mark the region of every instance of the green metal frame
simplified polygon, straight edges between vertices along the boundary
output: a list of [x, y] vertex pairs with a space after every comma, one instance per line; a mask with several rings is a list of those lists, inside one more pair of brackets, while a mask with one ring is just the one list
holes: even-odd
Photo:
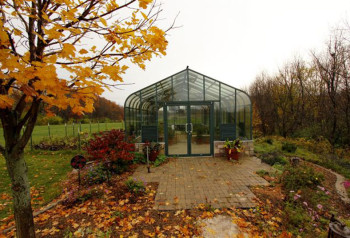
[[191, 156], [208, 156], [213, 155], [214, 151], [214, 130], [213, 119], [214, 103], [212, 102], [192, 101], [188, 101], [186, 102], [173, 102], [165, 103], [163, 111], [165, 113], [163, 114], [164, 120], [164, 131], [165, 149], [165, 153], [167, 156], [169, 155], [168, 150], [168, 128], [167, 111], [167, 107], [170, 106], [186, 106], [187, 108], [187, 122], [191, 122], [191, 111], [190, 107], [193, 105], [210, 105], [209, 121], [210, 139], [210, 153], [208, 154], [192, 154], [191, 151], [191, 137], [193, 136], [188, 133], [187, 136], [187, 149], [188, 153], [186, 154], [171, 154], [171, 156], [180, 156], [184, 157]]
[[[126, 133], [129, 135], [130, 125], [135, 125], [135, 130], [138, 135], [139, 130], [144, 123], [143, 115], [150, 115], [145, 108], [143, 102], [147, 102], [147, 95], [153, 97], [152, 88], [153, 87], [155, 91], [154, 101], [148, 101], [155, 104], [152, 110], [156, 110], [155, 119], [157, 126], [158, 124], [158, 110], [164, 105], [163, 115], [164, 125], [164, 141], [167, 142], [167, 122], [166, 118], [167, 112], [167, 105], [206, 105], [211, 104], [210, 111], [210, 145], [211, 143], [210, 154], [214, 154], [213, 142], [214, 140], [215, 126], [223, 123], [228, 114], [223, 115], [223, 112], [226, 102], [224, 102], [225, 98], [230, 100], [227, 95], [228, 90], [231, 89], [234, 96], [234, 123], [238, 126], [238, 117], [237, 100], [244, 100], [244, 117], [246, 117], [245, 112], [246, 108], [250, 103], [250, 135], [245, 135], [251, 139], [252, 139], [252, 106], [251, 99], [248, 94], [241, 90], [202, 74], [188, 68], [150, 85], [129, 95], [124, 104], [124, 117]], [[183, 74], [187, 88], [187, 101], [174, 101], [174, 86], [176, 87], [179, 85], [174, 85], [176, 77]], [[190, 90], [196, 90], [193, 92], [200, 94], [200, 87], [196, 87], [196, 84], [190, 84], [190, 74], [197, 74], [198, 77], [202, 76], [203, 101], [190, 101]], [[169, 99], [172, 102], [164, 102], [160, 96], [161, 95], [165, 95], [163, 85], [170, 90], [171, 95]], [[218, 116], [215, 116], [215, 120], [218, 123], [214, 125], [214, 103], [219, 101], [218, 110]], [[209, 84], [218, 89], [218, 98], [214, 95]], [[145, 98], [143, 98], [143, 90], [145, 90]], [[241, 93], [247, 97], [241, 98]], [[139, 103], [140, 103], [137, 108], [133, 107]], [[201, 85], [199, 80], [197, 86]], [[209, 100], [214, 98], [219, 100]], [[239, 129], [235, 131], [239, 134]], [[159, 92], [163, 93], [158, 95]]]

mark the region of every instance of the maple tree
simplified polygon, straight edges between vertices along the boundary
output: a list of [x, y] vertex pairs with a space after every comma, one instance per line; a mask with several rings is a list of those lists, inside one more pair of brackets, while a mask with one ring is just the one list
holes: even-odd
[[65, 109], [69, 106], [75, 114], [81, 114], [93, 111], [93, 100], [106, 88], [112, 87], [117, 81], [122, 82], [121, 75], [128, 69], [127, 60], [145, 69], [145, 61], [149, 60], [155, 55], [164, 55], [167, 46], [166, 33], [172, 26], [165, 30], [160, 29], [156, 24], [161, 8], [151, 0], [130, 0], [126, 1], [102, 0], [34, 0], [30, 1], [16, 0], [0, 0], [0, 7], [1, 15], [0, 23], [0, 114], [5, 140], [5, 145], [0, 146], [0, 150], [6, 160], [7, 169], [11, 179], [17, 237], [35, 237], [27, 169], [23, 154], [24, 149], [32, 133], [40, 105], [44, 104], [47, 111], [54, 106], [60, 109]]

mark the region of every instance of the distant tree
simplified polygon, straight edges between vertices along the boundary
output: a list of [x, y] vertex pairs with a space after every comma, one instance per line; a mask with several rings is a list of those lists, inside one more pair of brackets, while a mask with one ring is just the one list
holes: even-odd
[[254, 102], [255, 110], [254, 115], [258, 116], [257, 124], [264, 135], [277, 133], [283, 136], [289, 136], [300, 135], [310, 137], [317, 137], [322, 136], [328, 139], [333, 146], [340, 145], [350, 145], [350, 27], [346, 30], [343, 29], [334, 31], [329, 41], [325, 50], [317, 53], [312, 52], [312, 60], [309, 64], [300, 59], [296, 59], [286, 64], [275, 75], [268, 75], [264, 73], [257, 76], [250, 88], [250, 93]]
[[[83, 1], [63, 0], [35, 0], [29, 1], [5, 0], [0, 2], [0, 115], [6, 145], [0, 145], [0, 150], [6, 160], [7, 169], [11, 180], [17, 237], [35, 237], [30, 195], [30, 190], [26, 163], [23, 156], [23, 151], [32, 133], [37, 117], [40, 106], [44, 103], [47, 111], [54, 106], [60, 109], [66, 109], [69, 105], [73, 113], [81, 115], [93, 111], [93, 103], [96, 96], [102, 93], [104, 87], [112, 87], [115, 82], [122, 81], [122, 74], [129, 68], [123, 62], [127, 59], [141, 68], [145, 68], [145, 61], [151, 60], [154, 55], [165, 55], [167, 44], [165, 37], [166, 32], [155, 25], [161, 9], [149, 0], [128, 0], [118, 3], [113, 0], [89, 0]], [[21, 133], [25, 125], [25, 131]]]
[[339, 34], [335, 33], [329, 42], [326, 51], [322, 54], [317, 55], [313, 52], [314, 63], [318, 73], [319, 78], [322, 82], [320, 90], [320, 94], [321, 100], [324, 100], [323, 107], [319, 111], [323, 114], [324, 122], [323, 130], [325, 130], [327, 137], [332, 145], [335, 145], [338, 140], [340, 135], [339, 126], [341, 114], [339, 114], [342, 100], [340, 92], [342, 85], [342, 74], [350, 69], [343, 69], [344, 63], [346, 60], [346, 52], [347, 50], [344, 44], [342, 33]]
[[123, 120], [124, 115], [124, 111], [123, 107], [113, 102], [102, 97], [98, 97], [94, 104], [94, 110], [91, 114], [91, 117], [95, 119], [106, 118], [108, 118], [112, 120]]

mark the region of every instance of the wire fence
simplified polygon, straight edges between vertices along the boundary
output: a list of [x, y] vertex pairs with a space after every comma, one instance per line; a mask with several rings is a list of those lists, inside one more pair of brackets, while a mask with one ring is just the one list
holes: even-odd
[[[84, 124], [80, 122], [76, 123], [66, 123], [62, 125], [50, 125], [48, 122], [48, 125], [35, 126], [29, 142], [26, 147], [30, 146], [31, 151], [37, 143], [47, 142], [68, 138], [72, 139], [77, 142], [78, 149], [81, 150], [81, 140], [83, 139], [90, 138], [93, 134], [98, 132], [105, 131], [113, 129], [124, 129], [124, 122], [123, 121], [119, 122], [107, 122], [99, 123], [101, 122], [93, 123], [86, 123]], [[1, 146], [5, 144], [5, 141], [3, 135], [3, 130], [1, 127], [0, 130], [1, 134], [0, 139]], [[22, 133], [25, 129], [23, 127]]]

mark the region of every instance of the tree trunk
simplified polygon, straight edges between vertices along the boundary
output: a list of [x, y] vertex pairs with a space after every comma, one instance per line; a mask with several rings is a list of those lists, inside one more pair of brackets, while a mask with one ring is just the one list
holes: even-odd
[[16, 149], [10, 153], [5, 153], [7, 169], [11, 179], [12, 187], [13, 203], [14, 211], [14, 215], [16, 223], [16, 234], [18, 238], [26, 237], [30, 238], [35, 237], [33, 217], [32, 212], [30, 192], [30, 187], [28, 178], [27, 173], [28, 169], [23, 155], [23, 150]]

